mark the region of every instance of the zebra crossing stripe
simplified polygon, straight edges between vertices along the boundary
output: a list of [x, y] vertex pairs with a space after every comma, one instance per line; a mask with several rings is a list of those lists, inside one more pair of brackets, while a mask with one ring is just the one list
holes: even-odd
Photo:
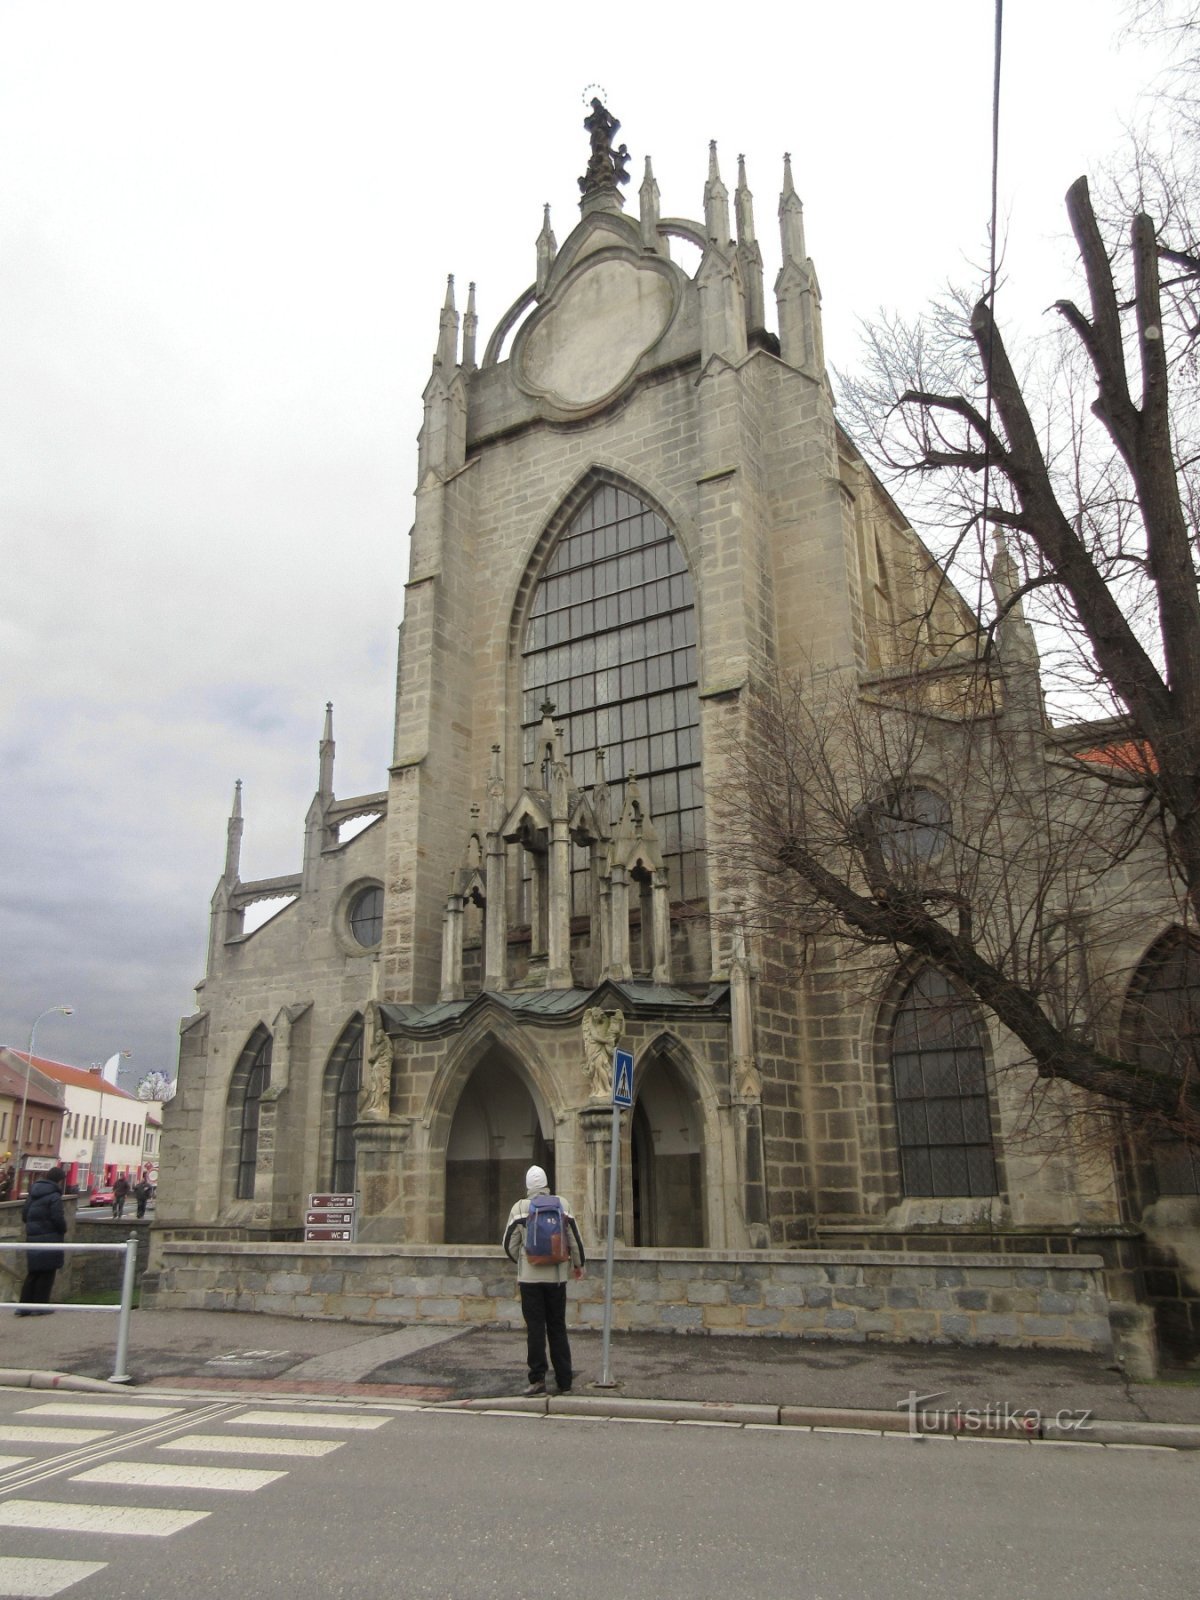
[[51, 1501], [14, 1499], [0, 1502], [0, 1526], [65, 1532], [166, 1537], [192, 1525], [211, 1514], [206, 1511], [173, 1510], [147, 1507], [66, 1503]]
[[0, 1443], [51, 1443], [61, 1445], [84, 1445], [99, 1439], [109, 1438], [114, 1431], [109, 1429], [66, 1428], [55, 1426], [0, 1424]]
[[71, 1482], [192, 1490], [253, 1492], [286, 1475], [285, 1471], [133, 1461], [115, 1461], [72, 1475]]
[[16, 1414], [23, 1416], [54, 1416], [83, 1418], [92, 1417], [115, 1421], [138, 1420], [149, 1423], [180, 1414], [182, 1407], [134, 1404], [120, 1404], [53, 1401], [25, 1408]]
[[0, 1597], [20, 1597], [24, 1600], [48, 1600], [70, 1586], [104, 1569], [108, 1563], [52, 1559], [0, 1557]]
[[252, 1454], [289, 1457], [314, 1457], [323, 1456], [341, 1448], [345, 1441], [341, 1440], [286, 1438], [273, 1439], [255, 1435], [232, 1435], [190, 1434], [159, 1444], [158, 1449], [233, 1454]]
[[245, 1413], [235, 1419], [238, 1425], [271, 1426], [363, 1430], [376, 1429], [392, 1419], [388, 1417], [367, 1416], [360, 1413], [309, 1412], [305, 1411], [294, 1412], [262, 1410]]

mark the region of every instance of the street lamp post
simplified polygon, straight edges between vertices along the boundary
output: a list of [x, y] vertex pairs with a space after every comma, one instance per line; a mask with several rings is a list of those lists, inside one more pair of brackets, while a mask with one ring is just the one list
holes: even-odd
[[73, 1014], [73, 1007], [68, 1005], [57, 1005], [48, 1008], [35, 1019], [31, 1028], [25, 1073], [20, 1119], [14, 1143], [17, 1160], [16, 1175], [16, 1182], [19, 1189], [23, 1166], [24, 1148], [26, 1141], [26, 1115], [37, 1027], [46, 1016], [56, 1013], [67, 1015]]

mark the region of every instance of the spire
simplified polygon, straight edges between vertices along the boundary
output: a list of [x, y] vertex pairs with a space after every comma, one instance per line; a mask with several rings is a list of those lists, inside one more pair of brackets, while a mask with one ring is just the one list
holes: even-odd
[[1023, 723], [1034, 729], [1040, 729], [1046, 719], [1040, 681], [1040, 657], [1033, 629], [1025, 617], [1020, 592], [1020, 576], [1002, 529], [997, 527], [994, 534], [996, 548], [990, 570], [991, 585], [999, 614], [995, 626], [995, 638], [1004, 680], [1007, 711], [1015, 726]]
[[462, 366], [469, 371], [474, 370], [476, 366], [476, 339], [478, 324], [475, 300], [476, 284], [472, 281], [469, 285], [467, 306], [463, 322]]
[[639, 192], [642, 244], [644, 249], [657, 251], [660, 244], [657, 230], [660, 217], [660, 191], [652, 170], [651, 156], [647, 155], [645, 159], [645, 175]]
[[333, 787], [333, 774], [335, 747], [333, 735], [332, 712], [332, 702], [327, 702], [322, 736], [319, 748], [319, 777], [318, 792], [321, 797], [327, 800], [332, 800], [334, 792]]
[[746, 304], [739, 253], [730, 237], [728, 194], [719, 174], [716, 141], [711, 141], [709, 149], [709, 173], [704, 192], [705, 225], [707, 241], [697, 278], [700, 291], [701, 327], [701, 362], [704, 369], [714, 356], [735, 365], [745, 358], [747, 351], [746, 322]]
[[730, 241], [730, 230], [728, 200], [728, 192], [721, 180], [717, 158], [717, 144], [714, 139], [709, 146], [709, 173], [704, 192], [704, 204], [706, 231], [709, 240], [723, 247]]
[[232, 884], [237, 881], [240, 869], [240, 852], [243, 829], [242, 802], [242, 782], [239, 778], [235, 783], [232, 811], [227, 824], [227, 844], [224, 875], [225, 882]]
[[439, 335], [436, 358], [436, 363], [444, 369], [453, 369], [457, 364], [457, 352], [459, 319], [455, 308], [454, 289], [454, 277], [451, 273], [447, 279], [447, 286], [445, 298], [439, 321]]
[[792, 174], [790, 153], [784, 153], [784, 180], [779, 202], [779, 215], [783, 261], [785, 266], [790, 262], [802, 267], [807, 259], [805, 244], [803, 216], [803, 206], [795, 189]]
[[746, 300], [746, 320], [747, 332], [751, 339], [765, 334], [765, 318], [762, 255], [755, 236], [753, 209], [753, 196], [748, 186], [744, 155], [738, 155], [738, 182], [735, 194], [735, 210], [738, 242], [737, 252]]
[[543, 225], [536, 242], [537, 258], [536, 292], [539, 297], [544, 293], [547, 287], [551, 270], [557, 251], [557, 243], [550, 223], [550, 206], [547, 202], [544, 207]]
[[779, 202], [779, 218], [782, 253], [782, 267], [775, 284], [781, 356], [784, 361], [820, 383], [825, 384], [825, 371], [819, 289], [813, 264], [806, 254], [802, 204], [793, 183], [790, 155], [785, 153], [783, 186]]
[[738, 154], [738, 181], [735, 193], [735, 211], [738, 242], [742, 244], [755, 243], [753, 211], [753, 196], [748, 187], [744, 154]]

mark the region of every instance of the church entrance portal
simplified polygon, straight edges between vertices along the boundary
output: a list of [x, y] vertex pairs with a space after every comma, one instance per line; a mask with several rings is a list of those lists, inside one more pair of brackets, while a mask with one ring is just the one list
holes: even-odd
[[703, 1248], [705, 1243], [705, 1210], [702, 1125], [697, 1104], [679, 1069], [665, 1054], [658, 1054], [646, 1062], [630, 1125], [633, 1244], [640, 1247]]
[[525, 1174], [531, 1163], [543, 1166], [554, 1183], [554, 1145], [544, 1140], [535, 1104], [524, 1082], [501, 1054], [491, 1054], [476, 1067], [458, 1102], [447, 1146], [445, 1174], [445, 1242], [450, 1243], [498, 1243], [511, 1204], [525, 1194]]

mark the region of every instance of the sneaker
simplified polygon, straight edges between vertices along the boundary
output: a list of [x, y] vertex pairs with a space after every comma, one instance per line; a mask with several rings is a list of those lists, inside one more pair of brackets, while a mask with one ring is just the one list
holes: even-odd
[[557, 1388], [558, 1394], [563, 1395], [570, 1394], [572, 1389], [572, 1384], [569, 1383], [565, 1385], [560, 1384]]
[[530, 1397], [534, 1396], [545, 1395], [547, 1391], [545, 1381], [531, 1383], [524, 1392], [525, 1395]]

